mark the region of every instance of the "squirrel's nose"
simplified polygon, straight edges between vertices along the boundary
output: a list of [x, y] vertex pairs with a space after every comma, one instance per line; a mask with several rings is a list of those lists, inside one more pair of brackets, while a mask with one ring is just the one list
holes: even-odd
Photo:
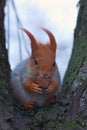
[[42, 78], [47, 78], [48, 76], [47, 72], [46, 74], [42, 74]]

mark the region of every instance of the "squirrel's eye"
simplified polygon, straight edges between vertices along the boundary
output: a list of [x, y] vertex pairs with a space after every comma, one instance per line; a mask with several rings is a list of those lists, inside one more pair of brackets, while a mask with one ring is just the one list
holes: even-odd
[[54, 68], [56, 64], [54, 60], [53, 66]]
[[38, 65], [38, 61], [39, 60], [35, 59], [34, 60], [35, 65]]

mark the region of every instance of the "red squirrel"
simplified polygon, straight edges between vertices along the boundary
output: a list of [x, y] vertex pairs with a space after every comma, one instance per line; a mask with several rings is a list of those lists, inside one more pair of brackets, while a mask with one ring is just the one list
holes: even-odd
[[56, 51], [57, 46], [55, 38], [53, 34], [48, 30], [44, 28], [42, 28], [47, 34], [49, 36], [50, 42], [46, 44], [38, 43], [34, 36], [33, 37], [32, 33], [27, 30], [23, 28], [22, 27], [22, 31], [23, 31], [27, 34], [31, 41], [31, 47], [32, 53], [31, 51], [31, 56], [20, 63], [18, 64], [12, 72], [11, 75], [11, 84], [15, 95], [19, 101], [26, 109], [31, 108], [32, 108], [34, 104], [38, 104], [40, 106], [48, 105], [55, 102], [55, 100], [58, 95], [59, 88], [60, 84], [60, 77], [57, 65], [55, 61]]

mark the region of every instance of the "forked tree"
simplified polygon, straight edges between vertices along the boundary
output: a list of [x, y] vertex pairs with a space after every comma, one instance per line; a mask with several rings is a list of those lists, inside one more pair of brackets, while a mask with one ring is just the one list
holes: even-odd
[[6, 2], [6, 0], [1, 0], [0, 3], [0, 129], [3, 130], [9, 130], [7, 129], [13, 130], [17, 129], [18, 130], [39, 130], [48, 129], [46, 130], [52, 129], [59, 130], [74, 129], [74, 128], [79, 130], [87, 128], [87, 119], [86, 121], [87, 115], [87, 0], [80, 0], [79, 5], [78, 3], [79, 9], [76, 28], [74, 34], [74, 42], [71, 59], [65, 76], [62, 88], [62, 90], [56, 103], [51, 106], [47, 107], [39, 108], [37, 107], [32, 110], [24, 110], [24, 109], [17, 101], [14, 97], [11, 89], [10, 88], [10, 71], [11, 73], [10, 66], [8, 60], [7, 49], [6, 51], [5, 42], [6, 42], [5, 37], [4, 19], [5, 17], [4, 9]]

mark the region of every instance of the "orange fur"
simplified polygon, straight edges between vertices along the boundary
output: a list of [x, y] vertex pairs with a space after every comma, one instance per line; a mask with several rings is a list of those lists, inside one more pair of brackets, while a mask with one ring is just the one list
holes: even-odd
[[35, 93], [39, 93], [40, 95], [41, 91], [41, 88], [39, 88], [39, 84], [38, 86], [34, 81], [34, 79], [30, 78], [26, 80], [24, 84], [24, 87], [27, 92]]
[[44, 105], [47, 106], [54, 103], [56, 99], [56, 96], [53, 96], [51, 97], [46, 101]]
[[32, 108], [36, 102], [33, 100], [30, 101], [24, 104], [24, 108], [27, 109]]
[[[45, 105], [49, 105], [49, 104], [54, 102], [57, 95], [59, 85], [60, 81], [60, 78], [58, 70], [57, 65], [55, 62], [56, 50], [56, 41], [52, 33], [46, 29], [42, 28], [48, 35], [50, 40], [50, 42], [46, 44], [38, 43], [35, 38], [28, 30], [24, 29], [21, 29], [27, 34], [31, 41], [31, 45], [32, 53], [29, 59], [28, 59], [20, 64], [16, 68], [13, 72], [11, 82], [12, 80], [12, 83], [15, 93], [20, 100], [24, 105], [25, 109], [30, 108], [34, 105], [35, 101], [39, 106]], [[19, 67], [20, 66], [22, 67]], [[21, 79], [23, 80], [20, 80]]]
[[[52, 66], [55, 61], [55, 52], [53, 53], [49, 47], [49, 44], [46, 45], [42, 44], [38, 44], [38, 49], [35, 50], [34, 53], [31, 58], [30, 66], [32, 70], [32, 71], [36, 71], [36, 73], [40, 75], [47, 74], [50, 76], [53, 71], [55, 71], [55, 67]], [[34, 59], [35, 57], [38, 61], [38, 65], [36, 65], [38, 66], [34, 65]]]

